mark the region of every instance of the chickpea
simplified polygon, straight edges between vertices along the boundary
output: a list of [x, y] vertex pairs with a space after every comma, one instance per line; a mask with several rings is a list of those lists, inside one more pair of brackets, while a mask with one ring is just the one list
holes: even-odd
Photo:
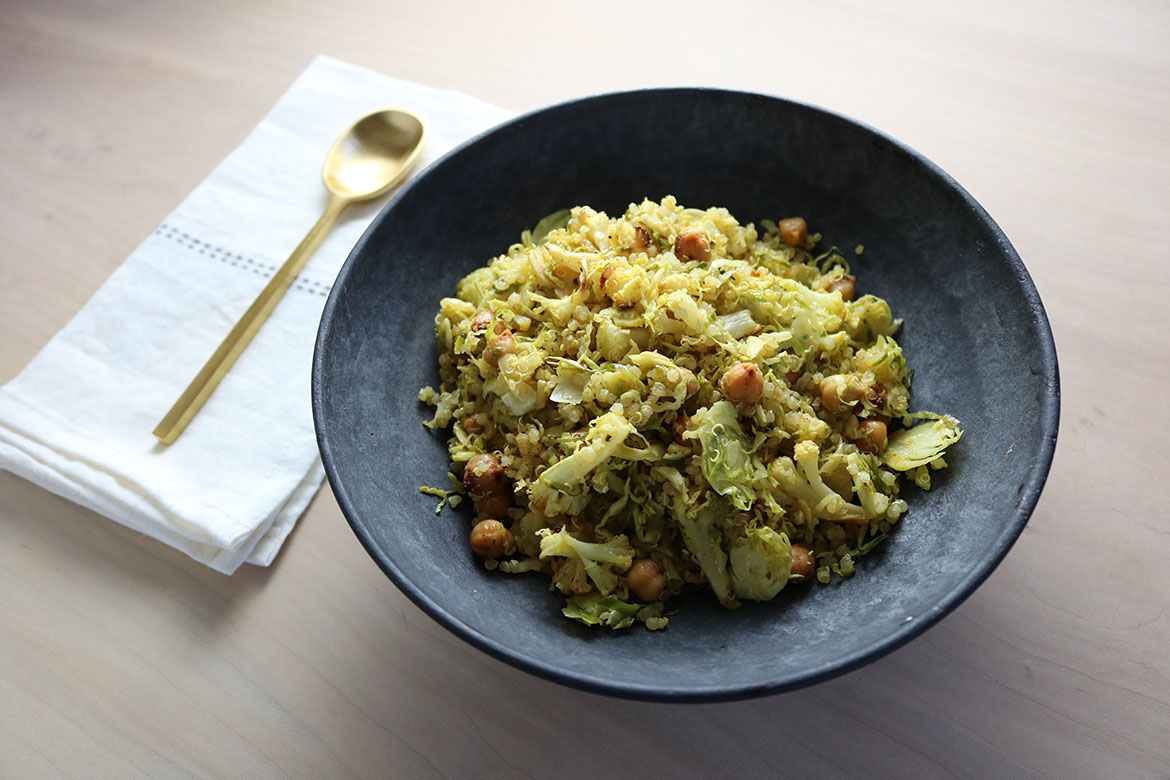
[[808, 232], [806, 221], [801, 217], [793, 217], [780, 220], [778, 225], [780, 235], [783, 241], [790, 246], [803, 246], [807, 238]]
[[680, 371], [685, 381], [685, 387], [686, 397], [689, 398], [693, 396], [699, 389], [699, 384], [697, 378], [693, 372], [685, 368], [681, 368]]
[[475, 524], [470, 534], [470, 543], [475, 554], [482, 558], [489, 559], [496, 558], [514, 551], [515, 547], [513, 534], [502, 523], [494, 519], [484, 519]]
[[499, 462], [493, 455], [485, 453], [472, 456], [467, 462], [464, 469], [463, 488], [474, 497], [503, 491], [508, 489], [508, 481], [503, 468]]
[[488, 344], [484, 351], [484, 359], [491, 367], [496, 367], [503, 356], [515, 350], [515, 341], [510, 330], [505, 327], [502, 332], [497, 332], [495, 339], [490, 339]]
[[477, 515], [481, 517], [504, 517], [512, 504], [512, 498], [509, 490], [503, 490], [477, 497], [473, 496], [473, 500]]
[[812, 578], [815, 572], [815, 559], [813, 553], [807, 546], [799, 544], [793, 544], [791, 549], [792, 565], [790, 574], [790, 578], [798, 582]]
[[826, 287], [826, 293], [839, 292], [843, 300], [848, 302], [854, 300], [855, 292], [856, 277], [851, 275], [846, 274], [840, 278], [829, 283]]
[[754, 363], [744, 362], [733, 366], [723, 375], [722, 386], [724, 394], [733, 401], [749, 403], [757, 403], [762, 396], [764, 387], [764, 378], [758, 367]]
[[639, 251], [644, 251], [649, 248], [653, 242], [653, 238], [649, 230], [639, 225], [634, 228], [635, 239], [634, 237], [633, 249]]
[[688, 440], [683, 438], [683, 434], [688, 430], [690, 421], [689, 415], [680, 414], [671, 425], [673, 440], [680, 445], [685, 446], [692, 446], [695, 440]]
[[510, 483], [499, 461], [494, 456], [485, 453], [472, 456], [464, 467], [463, 489], [472, 496], [478, 515], [488, 517], [503, 517], [512, 504]]
[[885, 388], [879, 384], [874, 384], [867, 389], [864, 396], [866, 402], [876, 408], [881, 408], [885, 403], [887, 392]]
[[491, 321], [492, 316], [489, 311], [479, 311], [473, 318], [470, 323], [470, 329], [472, 332], [479, 333], [486, 331]]
[[875, 419], [869, 419], [859, 422], [859, 438], [854, 442], [861, 451], [875, 454], [884, 451], [888, 442], [886, 423]]
[[854, 403], [861, 398], [864, 391], [853, 381], [845, 375], [837, 374], [826, 377], [821, 380], [819, 388], [821, 397], [822, 407], [831, 413], [838, 413]]
[[689, 228], [680, 232], [676, 237], [674, 243], [674, 253], [678, 258], [702, 262], [708, 260], [710, 256], [710, 242], [705, 232], [700, 228]]
[[656, 601], [661, 595], [666, 585], [666, 577], [662, 566], [657, 562], [651, 559], [644, 558], [635, 560], [626, 574], [627, 586], [641, 601], [650, 602]]

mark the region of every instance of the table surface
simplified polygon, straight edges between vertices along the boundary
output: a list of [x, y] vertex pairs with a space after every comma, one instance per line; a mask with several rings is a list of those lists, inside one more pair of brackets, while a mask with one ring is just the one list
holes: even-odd
[[958, 179], [999, 222], [1027, 264], [1051, 318], [1061, 366], [1063, 406], [1059, 446], [1043, 498], [1021, 538], [981, 590], [925, 635], [876, 663], [812, 688], [747, 702], [697, 705], [647, 704], [577, 692], [524, 674], [465, 645], [418, 610], [372, 565], [324, 487], [273, 566], [224, 576], [7, 473], [0, 473], [0, 777], [434, 777], [659, 776], [1170, 777], [1170, 521], [1163, 482], [1170, 437], [1158, 389], [1169, 386], [1168, 261], [1159, 247], [1170, 230], [1170, 6], [1160, 0], [1036, 2], [728, 3], [363, 2], [6, 0], [0, 26], [0, 383], [13, 377], [86, 301], [127, 255], [248, 132], [317, 52], [522, 111], [587, 93], [649, 85], [710, 84], [786, 95], [856, 117], [914, 146]]

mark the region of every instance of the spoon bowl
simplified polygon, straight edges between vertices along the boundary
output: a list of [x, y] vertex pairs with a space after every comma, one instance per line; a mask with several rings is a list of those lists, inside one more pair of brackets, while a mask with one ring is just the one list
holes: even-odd
[[385, 109], [362, 117], [335, 141], [328, 153], [322, 171], [322, 181], [331, 194], [352, 202], [375, 198], [385, 193], [402, 179], [415, 163], [424, 145], [427, 132], [425, 124], [416, 114], [400, 109]]

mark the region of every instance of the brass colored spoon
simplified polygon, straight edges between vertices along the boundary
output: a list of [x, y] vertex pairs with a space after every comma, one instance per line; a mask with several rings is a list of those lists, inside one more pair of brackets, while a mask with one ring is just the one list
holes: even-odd
[[421, 119], [410, 111], [390, 109], [375, 112], [359, 119], [334, 142], [326, 157], [322, 172], [322, 180], [331, 197], [323, 214], [230, 332], [153, 432], [165, 445], [173, 443], [199, 410], [271, 313], [343, 210], [352, 203], [376, 198], [401, 181], [418, 159], [427, 137], [427, 128]]

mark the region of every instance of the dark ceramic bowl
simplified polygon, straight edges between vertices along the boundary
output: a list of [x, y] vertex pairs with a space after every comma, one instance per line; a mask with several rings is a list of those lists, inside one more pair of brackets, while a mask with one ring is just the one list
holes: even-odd
[[[343, 266], [324, 310], [313, 366], [313, 408], [323, 462], [340, 507], [370, 556], [414, 602], [453, 633], [502, 660], [551, 680], [606, 694], [657, 700], [717, 700], [774, 693], [822, 681], [876, 659], [922, 633], [966, 598], [1007, 554], [1037, 502], [1053, 456], [1059, 409], [1057, 360], [1042, 303], [1018, 255], [989, 215], [951, 178], [917, 153], [871, 128], [820, 109], [764, 95], [706, 89], [653, 89], [579, 99], [522, 116], [459, 146], [411, 182], [378, 215]], [[569, 205], [587, 204], [616, 214], [633, 201], [667, 195], [690, 207], [725, 206], [742, 222], [799, 214], [824, 235], [824, 246], [866, 247], [854, 264], [860, 290], [886, 298], [905, 323], [899, 337], [914, 374], [912, 408], [948, 412], [961, 419], [966, 432], [931, 492], [904, 491], [911, 509], [893, 536], [860, 563], [853, 579], [787, 590], [773, 601], [726, 612], [710, 594], [693, 594], [670, 604], [679, 609], [664, 632], [592, 630], [560, 615], [563, 600], [541, 575], [510, 576], [486, 571], [468, 549], [470, 515], [448, 510], [435, 516], [435, 498], [419, 493], [420, 485], [447, 486], [446, 437], [420, 425], [432, 412], [416, 400], [421, 386], [438, 384], [432, 326], [439, 299], [452, 294], [457, 280], [504, 250], [541, 217]]]

